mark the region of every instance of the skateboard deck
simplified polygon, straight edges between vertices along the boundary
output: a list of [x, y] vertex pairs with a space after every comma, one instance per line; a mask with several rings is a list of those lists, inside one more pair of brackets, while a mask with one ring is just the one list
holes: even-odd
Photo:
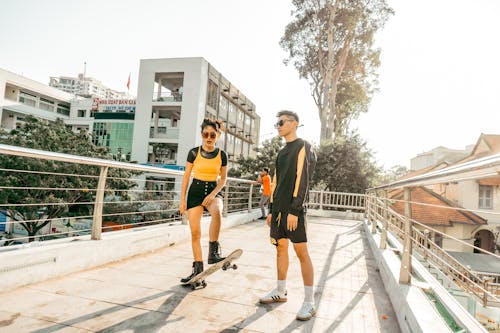
[[205, 270], [201, 273], [195, 276], [190, 280], [181, 284], [184, 286], [189, 286], [190, 284], [192, 290], [201, 288], [205, 288], [207, 284], [204, 280], [207, 277], [220, 269], [225, 270], [230, 269], [238, 269], [237, 265], [232, 262], [236, 260], [241, 256], [243, 252], [240, 248], [231, 253], [223, 260], [214, 264], [210, 265], [208, 269]]

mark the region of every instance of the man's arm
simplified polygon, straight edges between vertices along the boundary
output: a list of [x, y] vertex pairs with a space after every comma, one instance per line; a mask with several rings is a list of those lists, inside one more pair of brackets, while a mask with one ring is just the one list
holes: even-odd
[[297, 159], [297, 170], [295, 186], [294, 187], [292, 203], [290, 208], [289, 213], [296, 216], [303, 210], [305, 202], [309, 188], [309, 184], [316, 162], [316, 156], [310, 144], [305, 142], [303, 147], [299, 151]]

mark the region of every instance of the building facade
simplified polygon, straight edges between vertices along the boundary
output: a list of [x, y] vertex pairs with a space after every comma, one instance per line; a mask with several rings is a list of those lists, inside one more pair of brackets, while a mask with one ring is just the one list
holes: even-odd
[[410, 170], [414, 171], [423, 169], [432, 166], [434, 166], [442, 162], [445, 162], [449, 164], [453, 163], [462, 159], [469, 155], [473, 149], [473, 145], [469, 145], [463, 150], [450, 149], [445, 147], [440, 146], [433, 149], [427, 152], [423, 152], [410, 160]]
[[0, 126], [5, 129], [9, 130], [14, 129], [21, 124], [26, 116], [31, 115], [44, 120], [54, 121], [58, 118], [62, 118], [65, 122], [71, 118], [71, 106], [73, 101], [77, 99], [74, 95], [49, 86], [8, 71], [0, 69]]
[[83, 74], [79, 73], [77, 77], [60, 76], [58, 77], [50, 77], [49, 86], [53, 87], [72, 94], [84, 97], [98, 97], [104, 99], [129, 99], [130, 97], [127, 93], [116, 91], [104, 85], [99, 81], [91, 77], [87, 77]]
[[171, 58], [169, 59], [149, 59], [141, 60], [138, 84], [137, 102], [133, 140], [132, 159], [140, 163], [184, 165], [189, 149], [202, 143], [200, 125], [206, 116], [224, 121], [226, 128], [218, 142], [219, 147], [227, 151], [230, 167], [234, 166], [239, 156], [254, 156], [254, 148], [258, 146], [260, 118], [255, 111], [255, 104], [203, 58]]

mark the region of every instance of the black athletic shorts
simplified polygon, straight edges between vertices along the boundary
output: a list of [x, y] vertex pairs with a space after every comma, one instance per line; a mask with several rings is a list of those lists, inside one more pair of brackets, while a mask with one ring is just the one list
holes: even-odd
[[[217, 182], [213, 181], [204, 181], [196, 179], [193, 179], [188, 191], [187, 204], [187, 209], [202, 205], [202, 203], [206, 196], [210, 194], [217, 185]], [[220, 191], [215, 197], [223, 198], [223, 197]], [[204, 210], [208, 210], [205, 208], [204, 206]]]
[[293, 231], [287, 230], [287, 213], [274, 213], [273, 211], [271, 220], [270, 231], [270, 239], [272, 244], [277, 246], [277, 241], [282, 238], [287, 238], [293, 243], [298, 243], [307, 242], [307, 237], [306, 233], [307, 225], [306, 217], [304, 212], [299, 213], [298, 217], [298, 221], [297, 228]]

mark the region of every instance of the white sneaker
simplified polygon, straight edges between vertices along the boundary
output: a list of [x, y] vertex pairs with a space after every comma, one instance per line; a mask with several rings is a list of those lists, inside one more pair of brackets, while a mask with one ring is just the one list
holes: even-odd
[[265, 296], [261, 298], [260, 298], [259, 302], [263, 304], [268, 304], [278, 302], [286, 302], [287, 300], [287, 292], [285, 291], [282, 293], [279, 292], [277, 288], [270, 292]]
[[296, 319], [304, 321], [306, 321], [310, 319], [316, 314], [316, 310], [313, 302], [303, 302], [302, 306], [301, 307], [296, 316]]

